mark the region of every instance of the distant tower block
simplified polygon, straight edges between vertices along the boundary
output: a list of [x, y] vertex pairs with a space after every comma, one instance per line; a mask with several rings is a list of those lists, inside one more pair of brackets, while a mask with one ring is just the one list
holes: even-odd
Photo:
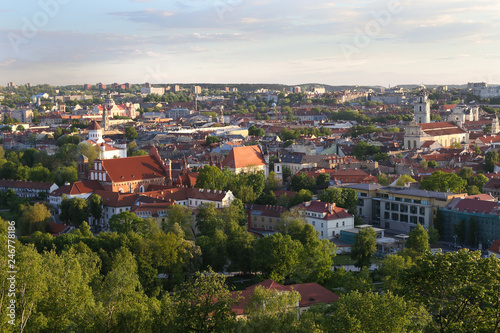
[[429, 123], [431, 122], [430, 117], [430, 102], [428, 99], [428, 94], [422, 90], [418, 95], [417, 97], [417, 101], [414, 106], [414, 118], [417, 123]]

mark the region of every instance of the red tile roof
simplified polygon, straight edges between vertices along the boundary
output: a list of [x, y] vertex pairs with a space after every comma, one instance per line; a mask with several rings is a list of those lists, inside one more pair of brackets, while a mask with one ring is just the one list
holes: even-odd
[[308, 307], [315, 304], [322, 303], [328, 304], [339, 300], [339, 296], [322, 286], [314, 282], [312, 283], [295, 284], [290, 287], [296, 290], [301, 295], [301, 299], [299, 303], [299, 307]]
[[493, 253], [500, 254], [500, 239], [498, 239], [493, 242], [493, 243], [488, 249], [488, 251], [495, 252]]
[[36, 182], [17, 180], [12, 180], [0, 179], [0, 187], [13, 188], [26, 188], [44, 190], [49, 190], [53, 184], [54, 183], [46, 182]]
[[481, 200], [478, 198], [473, 198], [471, 199], [467, 197], [457, 202], [453, 201], [447, 208], [463, 212], [475, 213], [490, 214], [499, 215], [500, 211], [500, 205], [495, 201], [489, 201]]
[[352, 217], [352, 215], [348, 214], [346, 208], [337, 207], [335, 204], [325, 203], [318, 200], [314, 201], [305, 202], [294, 207], [308, 211], [320, 213], [327, 213], [322, 219], [326, 220], [330, 220], [346, 218]]
[[73, 183], [69, 185], [64, 185], [52, 192], [51, 195], [55, 195], [59, 196], [64, 194], [69, 195], [77, 195], [91, 193], [98, 190], [105, 190], [102, 186], [99, 181], [93, 180], [85, 180], [79, 181]]
[[165, 178], [166, 174], [163, 168], [153, 156], [148, 155], [146, 156], [140, 156], [123, 158], [119, 158], [102, 160], [103, 167], [107, 172], [113, 182], [119, 182], [134, 181], [146, 179], [161, 178]]
[[118, 192], [106, 191], [102, 190], [98, 190], [93, 193], [100, 196], [104, 201], [104, 206], [117, 207], [128, 207], [132, 206], [135, 201], [139, 198], [139, 194], [133, 193], [127, 193], [123, 194]]
[[451, 122], [435, 122], [433, 123], [428, 123], [418, 124], [426, 134], [433, 136], [447, 135], [456, 134], [461, 134], [466, 132], [453, 123]]
[[279, 292], [290, 292], [294, 290], [298, 292], [301, 298], [299, 302], [299, 307], [308, 307], [312, 305], [322, 303], [329, 304], [338, 300], [339, 296], [318, 284], [314, 283], [297, 284], [286, 286], [269, 279], [267, 280], [251, 286], [240, 292], [238, 291], [230, 292], [235, 299], [239, 295], [241, 298], [238, 304], [233, 305], [232, 310], [238, 315], [242, 315], [253, 294], [254, 290], [259, 286], [269, 290], [275, 290]]
[[234, 169], [242, 168], [252, 166], [258, 166], [267, 165], [260, 147], [256, 145], [252, 146], [234, 147], [231, 151], [226, 157], [222, 163], [222, 166]]

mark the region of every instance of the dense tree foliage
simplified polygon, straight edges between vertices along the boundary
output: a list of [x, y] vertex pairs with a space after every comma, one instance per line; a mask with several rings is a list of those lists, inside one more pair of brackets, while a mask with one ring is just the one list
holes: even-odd
[[431, 176], [425, 177], [420, 183], [420, 188], [422, 189], [434, 191], [458, 193], [463, 193], [466, 191], [467, 183], [466, 181], [456, 174], [450, 173], [445, 173], [441, 171], [436, 171], [431, 174]]
[[351, 258], [356, 260], [356, 267], [370, 266], [370, 261], [376, 251], [376, 233], [374, 229], [370, 227], [366, 227], [368, 228], [363, 228], [355, 235], [354, 240], [355, 242], [352, 247], [351, 252]]

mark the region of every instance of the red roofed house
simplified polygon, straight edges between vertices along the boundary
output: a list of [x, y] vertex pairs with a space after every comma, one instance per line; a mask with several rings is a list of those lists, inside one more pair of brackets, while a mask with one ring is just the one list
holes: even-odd
[[300, 312], [307, 310], [311, 306], [317, 304], [330, 304], [339, 300], [339, 296], [317, 283], [307, 283], [290, 285], [286, 286], [269, 279], [267, 280], [251, 286], [242, 291], [234, 291], [230, 293], [235, 297], [241, 297], [238, 303], [233, 305], [232, 310], [238, 315], [244, 315], [245, 309], [249, 303], [256, 288], [261, 287], [266, 289], [275, 291], [279, 293], [297, 291], [300, 295], [300, 300], [298, 306]]
[[348, 213], [346, 208], [337, 207], [335, 204], [325, 203], [318, 200], [314, 201], [305, 202], [294, 207], [291, 209], [296, 209], [300, 211], [302, 216], [304, 217], [307, 223], [315, 227], [316, 231], [318, 231], [320, 239], [326, 239], [331, 240], [340, 235], [340, 231], [354, 228], [354, 217]]
[[497, 198], [500, 198], [500, 179], [492, 178], [483, 186], [483, 192], [486, 193], [490, 194]]
[[268, 157], [264, 153], [260, 145], [254, 145], [252, 146], [234, 147], [231, 151], [222, 162], [222, 166], [230, 169], [237, 174], [242, 172], [246, 172], [256, 170], [258, 171], [262, 170], [267, 179], [269, 173], [268, 166]]
[[132, 157], [108, 159], [104, 160], [98, 159], [94, 160], [93, 169], [89, 171], [90, 176], [90, 180], [95, 180], [100, 182], [104, 189], [112, 192], [131, 193], [143, 192], [147, 191], [150, 185], [164, 185], [171, 182], [171, 163], [168, 159], [166, 163], [161, 159], [156, 148], [152, 147], [149, 155]]
[[103, 190], [103, 188], [98, 181], [88, 180], [81, 181], [77, 181], [72, 184], [68, 183], [50, 192], [49, 197], [49, 203], [55, 207], [59, 207], [64, 196], [68, 199], [77, 198], [81, 198], [86, 199], [91, 196], [94, 191], [99, 190]]
[[21, 197], [30, 198], [37, 197], [39, 192], [44, 192], [48, 194], [57, 189], [58, 187], [55, 183], [45, 182], [36, 182], [17, 180], [10, 180], [0, 179], [0, 191], [6, 191], [11, 189], [15, 192], [17, 196]]

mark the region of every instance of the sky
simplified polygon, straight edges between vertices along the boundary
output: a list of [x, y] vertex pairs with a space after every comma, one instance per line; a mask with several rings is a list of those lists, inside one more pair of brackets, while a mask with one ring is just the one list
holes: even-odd
[[464, 84], [468, 82], [484, 82], [500, 85], [500, 3], [496, 0], [379, 0], [375, 1], [222, 0], [24, 0], [20, 1], [3, 1], [0, 10], [0, 86], [10, 82], [55, 85], [109, 83], [276, 83], [287, 84], [318, 83], [336, 85], [379, 85], [387, 87], [399, 84]]

